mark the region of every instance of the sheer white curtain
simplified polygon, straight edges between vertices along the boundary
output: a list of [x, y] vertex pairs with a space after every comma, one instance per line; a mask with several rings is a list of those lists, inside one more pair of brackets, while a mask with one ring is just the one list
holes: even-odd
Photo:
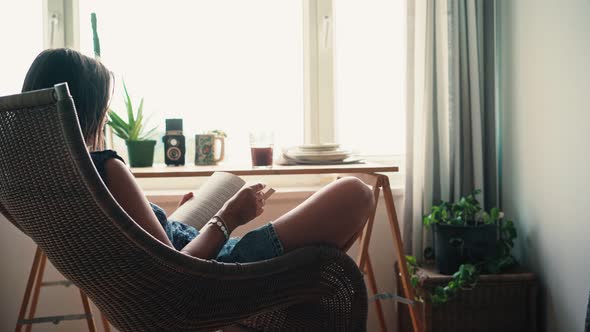
[[419, 257], [431, 241], [422, 225], [422, 216], [436, 203], [455, 199], [476, 189], [482, 189], [484, 206], [488, 208], [495, 205], [497, 200], [496, 171], [496, 154], [494, 90], [494, 1], [472, 0], [408, 0], [407, 130], [406, 173], [404, 221], [404, 235], [405, 250]]

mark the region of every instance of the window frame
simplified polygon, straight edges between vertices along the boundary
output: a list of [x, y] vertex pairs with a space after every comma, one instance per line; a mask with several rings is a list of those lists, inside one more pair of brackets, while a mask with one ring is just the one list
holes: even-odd
[[[79, 50], [79, 14], [78, 0], [43, 0], [43, 22], [44, 48], [56, 48], [65, 47]], [[56, 24], [55, 25], [52, 32], [52, 24]], [[53, 41], [51, 34], [53, 31]]]
[[333, 72], [334, 68], [333, 39], [333, 11], [332, 0], [303, 0], [304, 54], [304, 133], [304, 144], [330, 143], [335, 141], [334, 91]]

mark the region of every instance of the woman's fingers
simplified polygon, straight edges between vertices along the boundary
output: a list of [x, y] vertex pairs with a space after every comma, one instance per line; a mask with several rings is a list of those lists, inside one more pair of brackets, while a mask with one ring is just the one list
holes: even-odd
[[264, 195], [262, 192], [258, 192], [257, 194], [256, 192], [256, 202], [262, 206], [264, 206], [265, 202]]
[[265, 185], [260, 183], [250, 186], [250, 189], [251, 187], [254, 193], [254, 196], [256, 204], [257, 207], [261, 207], [264, 206], [265, 201], [264, 199], [264, 195], [261, 190], [265, 187]]
[[264, 211], [264, 206], [265, 202], [263, 193], [260, 191], [266, 186], [262, 184], [257, 184], [255, 188], [256, 190], [255, 194], [256, 204], [256, 216], [260, 216]]
[[256, 193], [260, 192], [266, 185], [265, 185], [261, 183], [259, 183], [249, 186], [252, 190]]

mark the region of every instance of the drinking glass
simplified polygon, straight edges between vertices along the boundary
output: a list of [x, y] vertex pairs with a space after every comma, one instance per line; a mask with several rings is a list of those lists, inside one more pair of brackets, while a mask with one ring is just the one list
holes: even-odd
[[250, 146], [251, 150], [252, 164], [253, 168], [272, 168], [273, 158], [274, 133], [269, 131], [256, 131], [250, 133]]

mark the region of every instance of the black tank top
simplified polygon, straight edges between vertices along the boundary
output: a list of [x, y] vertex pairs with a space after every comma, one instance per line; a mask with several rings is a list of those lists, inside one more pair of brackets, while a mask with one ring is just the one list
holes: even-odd
[[90, 152], [90, 155], [95, 166], [97, 170], [103, 181], [106, 183], [107, 176], [105, 166], [107, 160], [114, 158], [119, 160], [124, 163], [124, 161], [115, 151], [111, 150], [105, 150], [101, 151]]

